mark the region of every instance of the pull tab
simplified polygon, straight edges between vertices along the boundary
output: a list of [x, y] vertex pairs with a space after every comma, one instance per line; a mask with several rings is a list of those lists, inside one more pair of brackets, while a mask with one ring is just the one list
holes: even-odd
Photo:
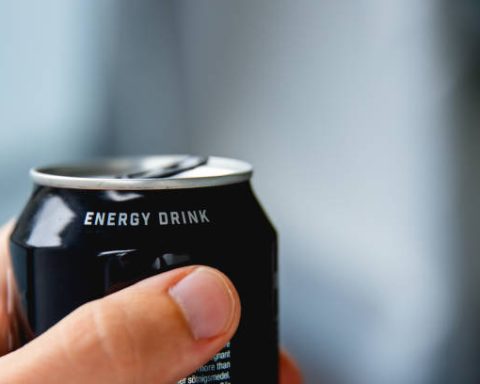
[[207, 164], [208, 160], [208, 157], [196, 156], [188, 156], [183, 159], [166, 167], [158, 168], [125, 174], [119, 177], [122, 178], [135, 178], [146, 179], [161, 178], [170, 177], [175, 175], [198, 167]]

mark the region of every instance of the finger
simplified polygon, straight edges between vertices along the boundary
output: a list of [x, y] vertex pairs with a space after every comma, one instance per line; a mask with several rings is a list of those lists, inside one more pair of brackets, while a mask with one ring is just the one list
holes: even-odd
[[51, 329], [24, 347], [0, 359], [0, 382], [36, 383], [40, 376], [43, 383], [143, 383], [170, 384], [188, 375], [205, 363], [231, 339], [238, 325], [240, 316], [240, 302], [233, 284], [220, 272], [206, 267], [187, 267], [158, 275], [104, 298], [82, 306]]
[[288, 356], [286, 352], [282, 351], [280, 358], [280, 384], [300, 384], [303, 382], [302, 377], [300, 371], [292, 359]]
[[13, 309], [13, 293], [11, 292], [12, 286], [12, 275], [9, 262], [8, 239], [13, 227], [14, 222], [12, 220], [0, 229], [0, 356], [1, 356], [13, 349], [13, 339], [14, 333], [12, 329]]

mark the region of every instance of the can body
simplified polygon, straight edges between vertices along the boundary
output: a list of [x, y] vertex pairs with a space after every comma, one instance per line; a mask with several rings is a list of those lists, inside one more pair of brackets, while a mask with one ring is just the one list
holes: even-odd
[[252, 382], [273, 384], [278, 382], [277, 299], [277, 273], [276, 232], [256, 199], [248, 180], [238, 183], [201, 188], [153, 190], [83, 190], [37, 185], [13, 232], [10, 245], [14, 271], [26, 325], [25, 333], [27, 339], [39, 335], [80, 305], [108, 294], [149, 276], [177, 267], [194, 264], [208, 265], [223, 271], [235, 284], [242, 302], [242, 318], [237, 334], [225, 348], [209, 365], [182, 381], [186, 383], [218, 382], [241, 384]]

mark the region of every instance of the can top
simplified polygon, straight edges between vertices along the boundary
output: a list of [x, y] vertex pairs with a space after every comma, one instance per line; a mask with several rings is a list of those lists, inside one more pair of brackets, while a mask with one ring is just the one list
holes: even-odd
[[156, 156], [112, 158], [83, 164], [60, 165], [34, 168], [29, 173], [36, 184], [60, 188], [95, 190], [150, 190], [183, 189], [218, 186], [238, 183], [250, 179], [252, 172], [251, 164], [238, 160], [219, 157], [205, 157], [186, 155], [160, 155]]

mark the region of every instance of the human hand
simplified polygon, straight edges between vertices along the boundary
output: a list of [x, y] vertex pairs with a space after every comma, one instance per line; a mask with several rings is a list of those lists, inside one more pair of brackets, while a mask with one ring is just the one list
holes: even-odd
[[[185, 267], [157, 275], [106, 297], [86, 304], [76, 310], [46, 332], [24, 346], [12, 352], [15, 342], [12, 336], [17, 326], [15, 294], [8, 249], [8, 238], [12, 224], [0, 229], [0, 352], [0, 384], [31, 383], [56, 384], [95, 383], [144, 383], [171, 384], [190, 374], [205, 363], [228, 343], [236, 331], [240, 318], [240, 303], [238, 295], [230, 280], [219, 271], [205, 267]], [[280, 384], [301, 384], [300, 374], [291, 360], [283, 352], [280, 359]]]

